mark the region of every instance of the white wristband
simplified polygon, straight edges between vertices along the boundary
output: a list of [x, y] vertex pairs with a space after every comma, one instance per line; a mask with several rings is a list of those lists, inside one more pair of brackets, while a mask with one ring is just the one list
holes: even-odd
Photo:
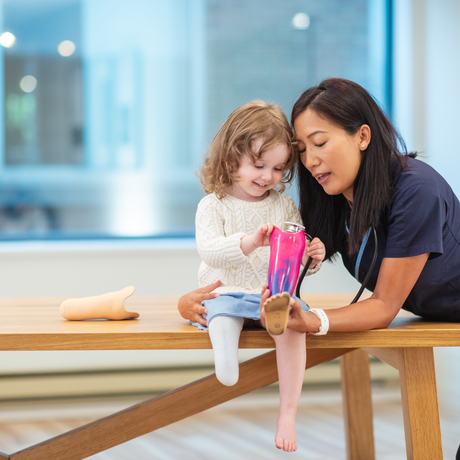
[[321, 323], [321, 325], [319, 331], [315, 333], [312, 334], [316, 335], [326, 335], [329, 329], [329, 321], [327, 315], [324, 310], [320, 309], [310, 309], [309, 311], [313, 313], [320, 319]]

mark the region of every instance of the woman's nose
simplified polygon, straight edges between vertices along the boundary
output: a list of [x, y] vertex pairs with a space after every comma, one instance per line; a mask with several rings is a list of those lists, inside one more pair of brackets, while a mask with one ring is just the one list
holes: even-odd
[[310, 172], [312, 168], [318, 164], [318, 160], [312, 154], [307, 152], [307, 150], [302, 154], [301, 159], [301, 161], [306, 168], [307, 168]]

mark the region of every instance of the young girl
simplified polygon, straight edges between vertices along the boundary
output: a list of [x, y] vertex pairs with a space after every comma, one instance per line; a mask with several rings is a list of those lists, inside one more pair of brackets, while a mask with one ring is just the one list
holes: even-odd
[[[207, 311], [207, 323], [214, 352], [216, 376], [223, 385], [233, 386], [238, 380], [238, 346], [240, 333], [245, 322], [255, 320], [260, 325], [260, 292], [267, 279], [269, 256], [269, 241], [274, 225], [281, 227], [285, 221], [301, 223], [300, 215], [292, 199], [281, 193], [292, 179], [295, 161], [291, 128], [282, 110], [277, 106], [254, 100], [233, 112], [215, 137], [201, 171], [201, 180], [207, 195], [199, 204], [196, 216], [196, 234], [197, 248], [202, 261], [199, 271], [199, 284], [204, 287], [220, 279], [221, 285], [215, 292], [220, 293], [219, 297], [202, 302]], [[275, 442], [277, 447], [286, 451], [297, 450], [295, 423], [295, 417], [306, 365], [306, 351], [305, 334], [287, 329], [282, 335], [271, 335], [275, 339], [280, 391], [280, 405]], [[309, 274], [317, 272], [325, 255], [324, 245], [316, 237], [311, 243], [307, 241], [304, 258], [313, 257]], [[284, 308], [289, 309], [289, 297]], [[205, 329], [200, 324], [194, 323], [198, 328]], [[309, 309], [308, 305], [302, 304], [305, 310]]]

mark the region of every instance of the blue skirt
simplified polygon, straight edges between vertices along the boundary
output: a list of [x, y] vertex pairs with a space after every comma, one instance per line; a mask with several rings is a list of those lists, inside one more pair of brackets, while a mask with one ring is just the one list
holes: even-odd
[[[261, 294], [231, 293], [225, 293], [214, 299], [206, 300], [202, 302], [202, 305], [206, 307], [207, 315], [203, 315], [209, 324], [212, 319], [217, 316], [233, 316], [245, 318], [253, 320], [260, 320], [260, 306]], [[303, 310], [307, 312], [310, 308], [307, 304], [297, 297], [293, 297], [300, 302]], [[208, 328], [198, 323], [191, 323], [195, 326], [202, 330], [208, 330]]]

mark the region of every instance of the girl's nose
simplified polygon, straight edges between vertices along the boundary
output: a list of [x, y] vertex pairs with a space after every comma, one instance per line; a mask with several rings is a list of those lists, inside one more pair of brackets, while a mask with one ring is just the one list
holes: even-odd
[[263, 179], [268, 181], [272, 179], [272, 172], [269, 168], [265, 169], [262, 175], [262, 177]]

